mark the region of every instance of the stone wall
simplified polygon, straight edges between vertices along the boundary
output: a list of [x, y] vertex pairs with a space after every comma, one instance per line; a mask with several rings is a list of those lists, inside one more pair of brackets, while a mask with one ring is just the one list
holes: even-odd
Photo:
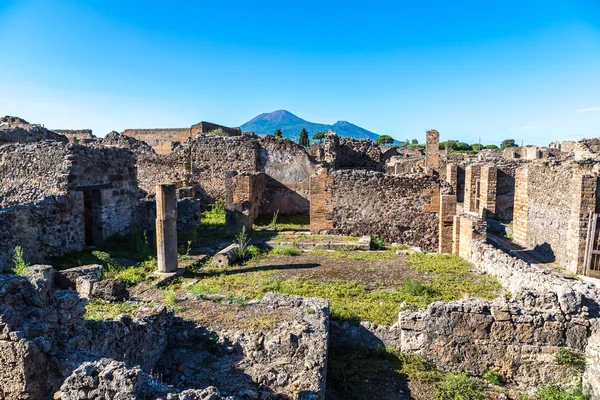
[[229, 136], [241, 136], [242, 133], [240, 127], [233, 128], [229, 127], [204, 121], [202, 121], [199, 123], [191, 126], [191, 135], [192, 137], [198, 134], [207, 134], [219, 130], [228, 135]]
[[68, 138], [69, 142], [73, 143], [86, 142], [92, 141], [98, 138], [96, 138], [91, 129], [68, 130], [64, 129], [54, 129], [53, 131], [58, 134], [62, 135]]
[[78, 297], [77, 292], [69, 290], [56, 290], [54, 286], [54, 270], [48, 266], [34, 266], [29, 268], [29, 279], [11, 274], [0, 274], [0, 306], [2, 310], [2, 329], [0, 333], [0, 364], [11, 368], [0, 368], [0, 395], [4, 398], [22, 398], [41, 399], [56, 391], [67, 376], [82, 362], [102, 357], [109, 357], [132, 364], [139, 364], [147, 373], [153, 368], [166, 345], [167, 329], [171, 316], [164, 307], [150, 310], [138, 318], [124, 316], [117, 320], [104, 322], [84, 321], [85, 300]]
[[441, 186], [443, 194], [448, 194], [452, 191], [449, 185], [430, 175], [398, 176], [369, 171], [355, 170], [330, 171], [330, 177], [324, 175], [312, 181], [316, 196], [322, 196], [313, 206], [311, 202], [311, 231], [316, 232], [324, 230], [334, 233], [353, 235], [379, 235], [391, 242], [398, 242], [422, 247], [432, 251], [438, 251], [438, 223], [439, 201], [434, 206], [431, 199], [439, 197]]
[[190, 130], [190, 128], [158, 128], [156, 129], [124, 129], [123, 134], [145, 142], [151, 146], [158, 154], [168, 154], [171, 152], [172, 142], [182, 142], [192, 137]]
[[259, 213], [265, 188], [265, 176], [261, 173], [239, 173], [236, 171], [225, 171], [224, 176], [225, 186], [226, 230], [237, 232], [244, 228], [247, 230], [251, 230], [255, 220]]
[[191, 141], [193, 170], [192, 181], [197, 182], [202, 186], [207, 196], [212, 199], [225, 199], [224, 172], [230, 169], [241, 173], [259, 171], [259, 144], [257, 139], [248, 136], [234, 137], [228, 137], [209, 135], [198, 135]]
[[61, 142], [43, 142], [45, 143], [19, 144], [12, 144], [0, 146], [0, 208], [41, 200], [47, 196], [64, 194], [67, 192], [68, 176], [65, 170], [66, 164], [65, 158], [69, 152], [66, 145]]
[[310, 207], [310, 177], [316, 173], [317, 165], [312, 160], [304, 147], [286, 139], [278, 139], [272, 136], [266, 136], [260, 139], [259, 170], [265, 174], [265, 189], [262, 200], [261, 213], [266, 214], [271, 214], [277, 211], [282, 215], [308, 214]]
[[326, 136], [323, 148], [324, 152], [324, 161], [327, 166], [334, 169], [360, 169], [380, 171], [384, 171], [385, 167], [380, 147], [370, 140], [366, 139], [341, 138], [334, 133], [329, 133]]
[[514, 226], [514, 236], [516, 241], [534, 250], [540, 259], [550, 261], [556, 261], [562, 266], [575, 273], [583, 273], [583, 255], [587, 231], [587, 216], [596, 210], [596, 199], [597, 179], [595, 175], [591, 175], [577, 163], [568, 163], [562, 164], [543, 162], [538, 162], [521, 167], [517, 170], [516, 183]]
[[440, 155], [439, 144], [440, 140], [439, 136], [439, 132], [435, 130], [430, 130], [426, 132], [426, 167], [432, 168], [437, 171], [440, 167]]
[[18, 117], [7, 116], [0, 118], [0, 146], [9, 143], [31, 143], [49, 140], [49, 141], [68, 142], [68, 139], [64, 136], [47, 129], [40, 125], [36, 124], [31, 124]]

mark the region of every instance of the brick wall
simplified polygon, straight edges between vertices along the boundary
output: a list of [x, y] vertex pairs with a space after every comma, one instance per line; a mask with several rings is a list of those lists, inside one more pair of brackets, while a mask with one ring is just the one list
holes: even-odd
[[464, 212], [478, 212], [478, 208], [476, 203], [477, 197], [477, 181], [480, 180], [481, 169], [481, 165], [468, 165], [465, 169], [465, 179], [464, 202]]
[[441, 253], [452, 253], [453, 237], [453, 225], [454, 217], [456, 214], [456, 195], [441, 195], [440, 202], [439, 221], [439, 225], [438, 229], [439, 233], [439, 244], [438, 251]]
[[480, 197], [478, 215], [482, 218], [495, 218], [496, 202], [497, 172], [497, 168], [493, 166], [484, 166], [481, 168], [480, 187]]
[[226, 229], [235, 232], [240, 231], [244, 226], [248, 231], [252, 228], [255, 219], [258, 215], [264, 191], [264, 174], [260, 173], [239, 173], [236, 171], [227, 171], [224, 173], [225, 187]]

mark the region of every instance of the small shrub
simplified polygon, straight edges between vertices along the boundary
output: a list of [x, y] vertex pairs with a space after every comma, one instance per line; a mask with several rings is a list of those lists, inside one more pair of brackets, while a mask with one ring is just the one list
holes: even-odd
[[240, 260], [246, 260], [249, 255], [248, 249], [250, 241], [249, 235], [244, 225], [240, 232], [236, 235], [235, 242], [238, 246], [237, 251], [237, 255]]
[[402, 373], [408, 377], [409, 379], [424, 382], [436, 382], [440, 380], [442, 376], [435, 364], [426, 358], [412, 353], [398, 353], [397, 351], [391, 350], [395, 355], [396, 353], [398, 357], [402, 362]]
[[535, 400], [588, 400], [590, 397], [585, 394], [584, 393], [581, 387], [578, 387], [565, 391], [556, 386], [552, 385], [538, 388], [534, 397]]
[[493, 385], [501, 386], [502, 384], [502, 378], [500, 374], [495, 371], [487, 369], [483, 375], [483, 378]]
[[24, 257], [22, 247], [18, 244], [14, 249], [13, 262], [14, 264], [13, 271], [16, 275], [25, 276], [27, 275], [27, 270], [28, 264], [24, 261]]
[[373, 235], [371, 238], [371, 245], [374, 250], [383, 250], [387, 247], [385, 247], [385, 243], [382, 237], [378, 235]]
[[505, 298], [509, 300], [512, 299], [512, 292], [510, 291], [506, 291], [504, 294]]
[[446, 375], [444, 379], [435, 390], [435, 400], [483, 400], [488, 398], [487, 394], [481, 384], [467, 375], [466, 373], [453, 374], [452, 373]]
[[298, 249], [294, 247], [286, 246], [281, 246], [277, 245], [272, 251], [272, 254], [278, 255], [289, 256], [298, 256], [301, 254], [301, 250]]
[[261, 249], [258, 247], [254, 245], [249, 245], [247, 249], [247, 252], [250, 259], [256, 258], [260, 256], [262, 253]]
[[583, 352], [571, 349], [565, 347], [561, 347], [555, 355], [555, 360], [558, 364], [566, 367], [577, 373], [581, 373], [585, 370], [586, 360], [585, 355]]

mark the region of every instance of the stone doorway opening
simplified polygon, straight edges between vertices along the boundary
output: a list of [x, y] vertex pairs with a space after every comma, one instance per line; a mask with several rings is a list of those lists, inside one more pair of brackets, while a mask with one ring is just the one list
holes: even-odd
[[86, 246], [96, 246], [102, 244], [103, 240], [102, 233], [101, 206], [101, 191], [97, 189], [83, 191], [84, 215], [85, 242]]

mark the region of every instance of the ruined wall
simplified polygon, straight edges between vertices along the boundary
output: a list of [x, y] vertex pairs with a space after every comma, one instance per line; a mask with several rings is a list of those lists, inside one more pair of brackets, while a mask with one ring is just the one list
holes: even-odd
[[572, 272], [582, 273], [583, 253], [587, 231], [587, 215], [596, 210], [596, 200], [597, 178], [593, 175], [585, 175], [590, 172], [582, 165], [575, 163], [560, 164], [544, 162], [538, 162], [521, 167], [517, 170], [514, 224], [515, 240], [535, 250], [537, 256], [543, 260], [555, 261]]
[[64, 136], [50, 130], [49, 130], [38, 124], [31, 124], [18, 117], [7, 116], [0, 118], [0, 146], [9, 143], [31, 143], [45, 141], [56, 141], [65, 143], [69, 140]]
[[[436, 191], [438, 201], [441, 185], [443, 194], [447, 194], [451, 191], [450, 187], [433, 176], [426, 175], [404, 176], [389, 175], [370, 171], [358, 171], [340, 170], [331, 172], [329, 180], [325, 175], [314, 180], [315, 188], [319, 187], [319, 192], [323, 198], [315, 206], [323, 207], [320, 213], [313, 213], [311, 203], [311, 231], [316, 231], [313, 226], [326, 227], [331, 226], [330, 232], [353, 235], [380, 235], [390, 242], [394, 241], [422, 247], [432, 251], [438, 251], [438, 222], [439, 202], [433, 206], [432, 200]], [[316, 183], [321, 183], [320, 188]]]
[[512, 221], [513, 217], [515, 196], [515, 182], [516, 170], [519, 164], [509, 163], [506, 163], [498, 165], [497, 176], [496, 201], [496, 219], [503, 221]]
[[192, 125], [190, 130], [192, 137], [199, 133], [203, 134], [207, 134], [216, 130], [220, 130], [229, 136], [241, 136], [242, 133], [240, 127], [233, 128], [229, 127], [204, 121], [201, 121], [200, 123]]
[[337, 169], [362, 169], [380, 171], [384, 171], [385, 167], [380, 147], [370, 140], [366, 139], [341, 138], [334, 133], [329, 133], [326, 136], [323, 148], [324, 152], [324, 161], [330, 168]]
[[0, 209], [0, 273], [12, 267], [13, 249], [18, 245], [23, 248], [24, 258], [27, 263], [41, 263], [53, 256], [75, 251], [81, 251], [85, 246], [85, 238], [83, 214], [83, 193], [79, 192], [70, 195], [52, 196], [36, 202]]
[[312, 160], [304, 147], [286, 139], [278, 139], [271, 136], [267, 136], [260, 139], [259, 170], [265, 173], [265, 189], [262, 200], [261, 213], [266, 214], [271, 214], [277, 211], [282, 215], [308, 214], [310, 207], [310, 177], [316, 173], [317, 165]]
[[0, 208], [40, 200], [47, 196], [65, 194], [67, 190], [68, 178], [63, 164], [66, 156], [69, 152], [66, 145], [60, 141], [52, 143], [12, 144], [0, 146]]
[[54, 129], [53, 131], [58, 134], [62, 135], [68, 138], [69, 142], [72, 143], [87, 142], [95, 140], [96, 138], [91, 129], [70, 130], [62, 129]]
[[183, 142], [192, 136], [189, 128], [165, 128], [163, 129], [160, 128], [156, 129], [125, 129], [123, 134], [148, 143], [158, 154], [169, 154], [171, 151], [171, 146], [174, 141]]
[[247, 136], [233, 137], [228, 137], [209, 135], [198, 135], [191, 141], [193, 169], [192, 181], [200, 184], [209, 198], [214, 199], [225, 199], [224, 172], [228, 170], [232, 170], [240, 172], [255, 172], [259, 170], [259, 145], [258, 140]]
[[124, 316], [116, 320], [101, 322], [83, 320], [86, 302], [78, 296], [77, 292], [69, 290], [55, 290], [54, 285], [54, 270], [48, 266], [34, 266], [29, 268], [29, 279], [11, 274], [0, 274], [0, 307], [3, 311], [2, 328], [0, 332], [0, 364], [12, 368], [0, 368], [0, 397], [5, 398], [22, 398], [41, 399], [56, 391], [67, 376], [82, 362], [104, 357], [125, 361], [131, 365], [140, 364], [144, 371], [151, 372], [166, 346], [167, 330], [171, 317], [164, 307], [153, 308], [139, 318]]

